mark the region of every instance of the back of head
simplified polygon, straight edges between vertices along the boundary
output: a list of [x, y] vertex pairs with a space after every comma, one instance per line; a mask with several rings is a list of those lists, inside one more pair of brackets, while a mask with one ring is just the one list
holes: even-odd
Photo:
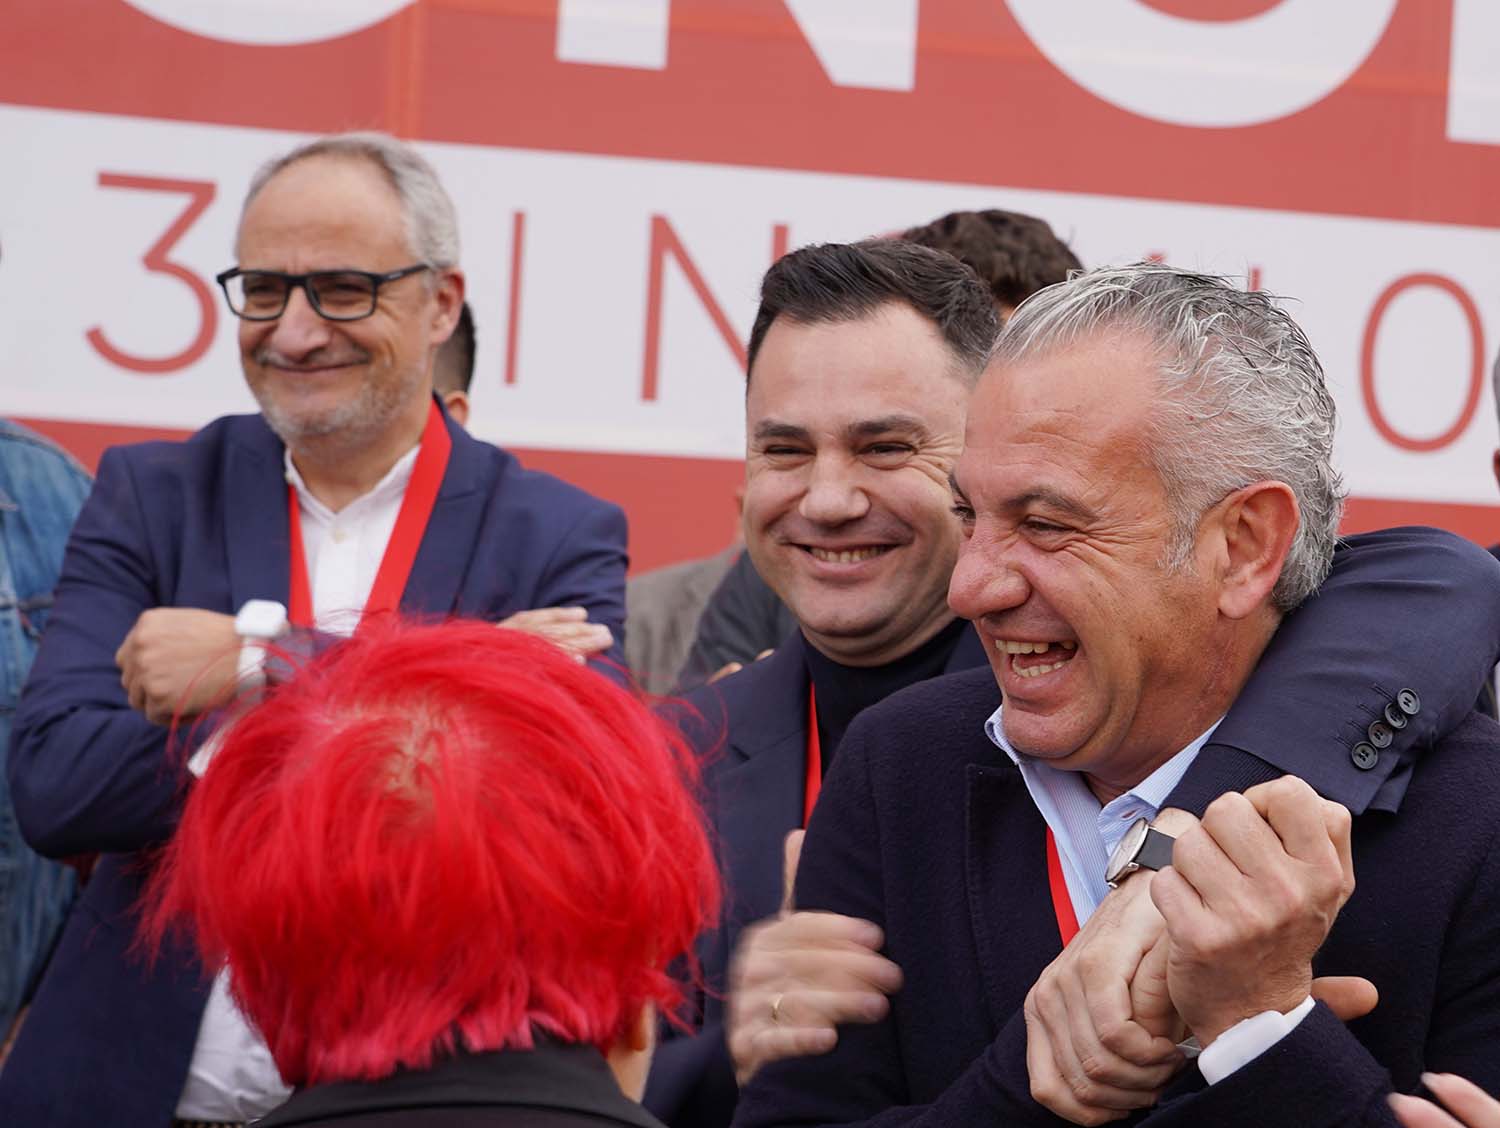
[[905, 304], [934, 324], [953, 353], [959, 375], [972, 381], [981, 370], [999, 325], [991, 300], [972, 272], [946, 254], [900, 240], [869, 240], [855, 244], [814, 244], [786, 254], [771, 267], [762, 281], [760, 306], [749, 338], [747, 372], [751, 372], [767, 331], [779, 316], [798, 323], [854, 322], [893, 302]]
[[988, 288], [995, 301], [1011, 310], [1041, 288], [1066, 280], [1071, 272], [1082, 271], [1082, 264], [1066, 243], [1057, 237], [1044, 219], [999, 209], [954, 212], [903, 233], [899, 238], [950, 254], [971, 268]]
[[996, 341], [992, 361], [1003, 366], [1111, 333], [1135, 336], [1150, 344], [1160, 357], [1158, 394], [1148, 452], [1165, 485], [1174, 520], [1173, 566], [1184, 563], [1200, 516], [1233, 491], [1260, 480], [1286, 482], [1297, 498], [1300, 525], [1272, 596], [1276, 607], [1285, 612], [1317, 589], [1330, 568], [1344, 499], [1341, 479], [1331, 463], [1337, 413], [1315, 351], [1297, 323], [1266, 292], [1242, 290], [1229, 280], [1152, 263], [1094, 270], [1040, 291], [1017, 309]]
[[635, 698], [540, 639], [474, 621], [415, 627], [391, 621], [368, 624], [236, 722], [187, 803], [181, 823], [152, 879], [148, 937], [156, 941], [178, 921], [190, 924], [210, 968], [227, 960], [235, 999], [264, 1035], [283, 1078], [292, 1085], [381, 1077], [400, 1067], [422, 1068], [449, 1052], [531, 1047], [536, 1033], [605, 1049], [619, 1041], [647, 1004], [672, 1009], [682, 993], [665, 968], [686, 952], [717, 910], [717, 880], [683, 744]]
[[460, 248], [456, 209], [430, 163], [412, 145], [380, 132], [353, 132], [320, 137], [261, 165], [253, 175], [241, 213], [273, 177], [292, 164], [312, 158], [328, 158], [367, 161], [381, 171], [401, 201], [410, 249], [419, 261], [438, 268], [458, 266]]

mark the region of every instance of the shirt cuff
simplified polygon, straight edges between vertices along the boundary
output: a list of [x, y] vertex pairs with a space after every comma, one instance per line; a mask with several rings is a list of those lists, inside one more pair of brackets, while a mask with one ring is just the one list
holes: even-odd
[[1218, 1083], [1268, 1050], [1294, 1030], [1313, 1008], [1314, 1000], [1310, 996], [1290, 1012], [1267, 1011], [1242, 1020], [1222, 1033], [1211, 1045], [1201, 1051], [1197, 1060], [1199, 1069], [1209, 1086]]

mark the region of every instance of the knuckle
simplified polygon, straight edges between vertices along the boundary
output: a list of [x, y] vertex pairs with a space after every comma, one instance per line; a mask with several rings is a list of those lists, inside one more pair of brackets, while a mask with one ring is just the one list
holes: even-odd
[[[1082, 1053], [1079, 1059], [1079, 1064], [1085, 1079], [1079, 1084], [1086, 1086], [1092, 1082], [1109, 1081], [1113, 1071], [1111, 1063], [1096, 1053]], [[1075, 1090], [1082, 1100], [1083, 1096], [1082, 1090]]]
[[1325, 800], [1324, 805], [1326, 822], [1333, 833], [1338, 836], [1348, 835], [1352, 829], [1352, 816], [1349, 810], [1341, 804]]
[[1215, 823], [1234, 818], [1245, 807], [1249, 805], [1249, 801], [1240, 793], [1231, 791], [1223, 794], [1211, 802], [1205, 811], [1202, 823]]
[[1135, 1023], [1127, 1020], [1109, 1020], [1102, 1023], [1097, 1031], [1100, 1043], [1105, 1049], [1123, 1057], [1132, 1047], [1136, 1040], [1134, 1036], [1138, 1028]]

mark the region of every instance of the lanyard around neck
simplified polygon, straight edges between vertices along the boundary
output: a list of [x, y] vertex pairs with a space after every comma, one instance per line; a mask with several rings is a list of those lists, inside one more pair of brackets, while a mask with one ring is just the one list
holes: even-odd
[[[396, 520], [362, 614], [397, 610], [437, 497], [453, 446], [437, 402], [433, 399], [413, 468]], [[314, 613], [301, 526], [300, 505], [295, 486], [288, 485], [290, 546], [289, 621], [296, 627], [314, 626]]]
[[[1050, 828], [1046, 832], [1046, 846], [1048, 878], [1052, 902], [1063, 946], [1068, 946], [1080, 928], [1067, 884], [1055, 838]], [[814, 686], [809, 685], [803, 825], [807, 825], [820, 792], [822, 780], [822, 761]]]

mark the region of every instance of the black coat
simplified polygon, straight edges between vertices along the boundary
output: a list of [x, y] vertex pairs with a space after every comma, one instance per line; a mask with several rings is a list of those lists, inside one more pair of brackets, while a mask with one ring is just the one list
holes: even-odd
[[298, 1090], [288, 1101], [256, 1124], [256, 1128], [286, 1128], [326, 1124], [344, 1128], [599, 1128], [605, 1126], [660, 1128], [659, 1122], [622, 1094], [601, 1053], [589, 1046], [539, 1045], [533, 1052], [508, 1051], [444, 1058], [427, 1071], [403, 1071], [381, 1081], [333, 1083]]
[[[1060, 1128], [1065, 1123], [1030, 1100], [1022, 1003], [1039, 974], [1062, 950], [1046, 874], [1045, 825], [1017, 769], [982, 731], [999, 698], [986, 670], [921, 683], [865, 711], [850, 729], [822, 791], [802, 852], [795, 897], [799, 907], [869, 918], [885, 930], [886, 954], [903, 968], [904, 982], [886, 1019], [870, 1026], [843, 1026], [837, 1047], [826, 1056], [777, 1062], [762, 1069], [741, 1096], [735, 1128], [835, 1124], [849, 1128]], [[1321, 1004], [1285, 1039], [1213, 1087], [1190, 1065], [1152, 1113], [1132, 1120], [1154, 1128], [1260, 1128], [1269, 1125], [1327, 1128], [1396, 1124], [1383, 1098], [1392, 1087], [1411, 1092], [1424, 1069], [1457, 1072], [1500, 1094], [1500, 726], [1476, 713], [1417, 762], [1399, 814], [1368, 809], [1353, 822], [1356, 888], [1314, 961], [1314, 975], [1365, 975], [1380, 989], [1379, 1007], [1346, 1028]], [[1208, 745], [1197, 762], [1215, 757]]]
[[[1172, 796], [1170, 805], [1200, 813], [1215, 797], [1291, 772], [1356, 812], [1397, 808], [1416, 752], [1463, 721], [1493, 664], [1500, 635], [1500, 565], [1470, 542], [1428, 529], [1400, 529], [1351, 537], [1319, 594], [1286, 619], [1240, 697]], [[723, 862], [726, 897], [724, 928], [706, 940], [700, 953], [708, 989], [696, 1037], [669, 1031], [655, 1058], [646, 1097], [647, 1107], [674, 1128], [722, 1128], [732, 1117], [738, 1093], [723, 1036], [723, 995], [729, 955], [742, 927], [777, 911], [781, 896], [783, 839], [802, 819], [808, 676], [803, 642], [799, 635], [768, 658], [688, 697], [696, 712], [685, 727], [706, 762], [710, 813]], [[1353, 752], [1399, 689], [1410, 688], [1421, 698], [1420, 712], [1373, 761], [1355, 764]], [[948, 672], [985, 664], [977, 636], [969, 632], [954, 654]]]

